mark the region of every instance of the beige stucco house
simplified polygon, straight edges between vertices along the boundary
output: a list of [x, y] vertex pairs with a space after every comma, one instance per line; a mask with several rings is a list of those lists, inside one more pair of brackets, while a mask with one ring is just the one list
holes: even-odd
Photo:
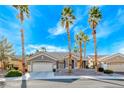
[[[115, 72], [124, 72], [124, 54], [118, 53], [111, 55], [104, 55], [98, 56], [98, 64], [100, 65], [102, 63], [107, 64], [107, 69], [113, 70]], [[92, 67], [94, 60], [94, 56], [88, 56], [88, 63], [90, 67]]]
[[[10, 68], [17, 67], [21, 72], [22, 70], [22, 61], [20, 57], [12, 56], [10, 56], [10, 58], [9, 56], [7, 61], [6, 59], [6, 66], [8, 69]], [[3, 65], [0, 61], [0, 67], [2, 70], [3, 66]]]
[[[39, 52], [37, 53], [36, 53], [30, 57], [29, 57], [28, 61], [29, 65], [28, 69], [29, 67], [29, 71], [34, 72], [47, 71], [51, 71], [55, 68], [57, 70], [67, 69], [68, 67], [68, 52]], [[71, 58], [72, 69], [78, 69], [79, 67], [79, 58], [80, 60], [79, 55], [80, 54], [72, 53], [72, 60]]]

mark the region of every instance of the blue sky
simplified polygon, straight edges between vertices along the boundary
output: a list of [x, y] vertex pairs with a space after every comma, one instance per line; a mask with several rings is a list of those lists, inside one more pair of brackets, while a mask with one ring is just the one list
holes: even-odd
[[[25, 20], [24, 26], [25, 34], [25, 46], [26, 54], [32, 53], [33, 52], [43, 46], [47, 48], [47, 51], [68, 51], [67, 48], [68, 43], [67, 38], [66, 30], [61, 27], [60, 22], [61, 12], [64, 6], [53, 6], [47, 5], [49, 6], [29, 6], [30, 10], [30, 18]], [[120, 53], [124, 53], [124, 6], [99, 6], [100, 9], [102, 13], [103, 17], [101, 21], [97, 27], [97, 46], [98, 54], [107, 54]], [[20, 28], [20, 23], [18, 19], [16, 18], [17, 12], [18, 14], [17, 10], [10, 6], [2, 6], [1, 4], [0, 9], [0, 35], [2, 35], [8, 38], [8, 40], [12, 43], [14, 48], [16, 52], [16, 54], [20, 55], [21, 53], [21, 45]], [[90, 6], [69, 6], [74, 10], [74, 14], [76, 17], [75, 23], [71, 26], [70, 31], [71, 35], [72, 49], [73, 47], [75, 42], [74, 41], [74, 34], [81, 30], [83, 30], [90, 37], [90, 41], [87, 44], [87, 54], [92, 54], [94, 53], [93, 40], [90, 27], [89, 28], [88, 19], [88, 10], [92, 7]]]

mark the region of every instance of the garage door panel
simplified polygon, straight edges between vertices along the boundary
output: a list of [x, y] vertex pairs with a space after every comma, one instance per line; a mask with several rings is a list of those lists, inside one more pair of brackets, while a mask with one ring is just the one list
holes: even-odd
[[53, 70], [53, 66], [52, 63], [42, 62], [35, 62], [32, 64], [32, 68], [33, 72], [37, 72], [46, 71], [52, 71]]
[[124, 64], [112, 64], [108, 66], [108, 68], [116, 72], [124, 72]]

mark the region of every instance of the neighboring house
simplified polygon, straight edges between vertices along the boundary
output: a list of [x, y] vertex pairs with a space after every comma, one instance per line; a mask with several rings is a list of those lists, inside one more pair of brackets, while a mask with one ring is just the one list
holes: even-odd
[[9, 68], [13, 67], [17, 67], [18, 69], [22, 71], [22, 61], [20, 57], [17, 57], [13, 56], [9, 58], [8, 63], [9, 65], [8, 66]]
[[[89, 68], [93, 68], [94, 56], [95, 55], [89, 55], [87, 58], [88, 62], [88, 66]], [[107, 56], [108, 55], [99, 55], [98, 57], [97, 55], [98, 65], [99, 63], [99, 59]]]
[[[107, 64], [107, 69], [113, 70], [115, 72], [124, 72], [124, 55], [120, 53], [116, 53], [118, 54], [108, 55], [104, 55], [98, 56], [98, 65], [103, 64]], [[94, 58], [93, 56], [88, 56], [88, 66], [91, 67], [93, 66]]]
[[[10, 69], [14, 67], [18, 68], [21, 72], [22, 70], [22, 61], [20, 57], [12, 56], [7, 59], [9, 60], [6, 60], [6, 66], [9, 70]], [[3, 66], [2, 62], [1, 64], [0, 62], [0, 68], [4, 67]]]
[[107, 64], [107, 68], [116, 72], [124, 72], [124, 55], [120, 53], [116, 53], [118, 54], [115, 54], [101, 58], [100, 57], [99, 62], [103, 62], [103, 63]]
[[[51, 71], [55, 68], [57, 70], [67, 69], [68, 67], [68, 52], [39, 52], [33, 55], [28, 59], [29, 65], [29, 71], [34, 72], [47, 71]], [[79, 59], [79, 54], [72, 53], [72, 60], [71, 58], [72, 65], [72, 69], [78, 69], [79, 67], [79, 61], [80, 57]]]

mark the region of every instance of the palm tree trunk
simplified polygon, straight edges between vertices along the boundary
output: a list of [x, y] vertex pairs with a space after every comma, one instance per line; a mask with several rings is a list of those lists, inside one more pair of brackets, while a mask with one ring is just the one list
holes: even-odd
[[25, 55], [24, 42], [24, 31], [25, 30], [21, 29], [21, 36], [22, 48], [22, 64], [23, 70], [23, 74], [25, 74]]
[[3, 65], [4, 71], [6, 69], [6, 65], [4, 61], [3, 63]]
[[71, 43], [70, 36], [69, 27], [69, 23], [67, 21], [66, 26], [67, 30], [68, 42], [69, 55], [68, 64], [68, 73], [72, 73], [72, 69], [71, 56]]
[[84, 58], [86, 58], [86, 42], [84, 42]]
[[82, 54], [82, 43], [81, 41], [79, 47], [80, 45], [80, 69], [84, 67], [83, 64], [82, 59], [83, 61]]
[[1, 64], [2, 62], [2, 71], [6, 70], [5, 69], [5, 63], [2, 59]]
[[92, 35], [93, 33], [94, 45], [94, 55], [95, 53], [94, 58], [94, 65], [97, 71], [97, 51], [96, 38], [96, 30], [94, 28]]

